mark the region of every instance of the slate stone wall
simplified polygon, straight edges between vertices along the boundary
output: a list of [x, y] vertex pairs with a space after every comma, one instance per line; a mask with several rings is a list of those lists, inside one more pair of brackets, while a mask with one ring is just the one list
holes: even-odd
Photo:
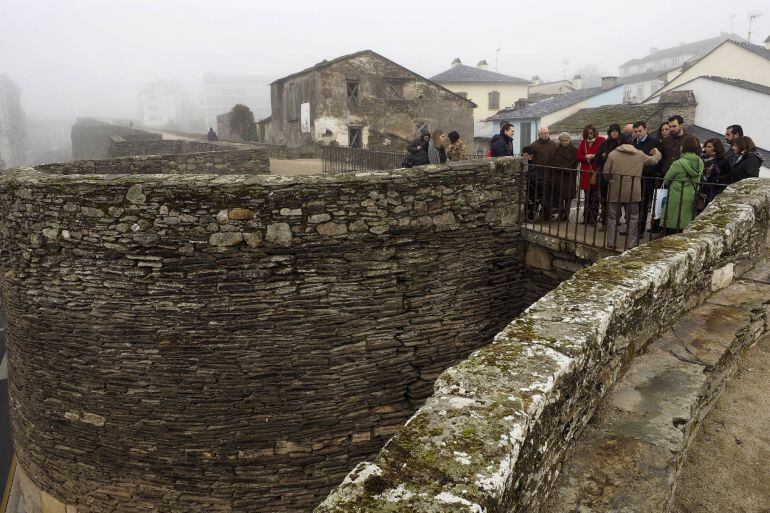
[[463, 512], [512, 513], [537, 512], [546, 499], [568, 450], [574, 445], [607, 390], [614, 385], [635, 356], [685, 314], [766, 255], [770, 223], [770, 179], [747, 179], [727, 189], [681, 234], [658, 239], [584, 268], [531, 306], [496, 335], [493, 341], [437, 377], [432, 396], [372, 461], [358, 464], [314, 513], [362, 513]]
[[[199, 153], [148, 155], [144, 155], [98, 160], [84, 160], [35, 166], [35, 169], [46, 173], [67, 175], [72, 174], [207, 174], [228, 175], [251, 174], [269, 174], [270, 170], [269, 158], [265, 149], [255, 147], [247, 149], [225, 149], [218, 151], [207, 151]], [[149, 141], [151, 145], [175, 141]], [[132, 146], [146, 145], [144, 141], [137, 141]]]
[[446, 368], [485, 344], [524, 307], [520, 293], [526, 280], [517, 208], [521, 174], [520, 160], [508, 158], [386, 172], [304, 177], [256, 176], [78, 176], [14, 170], [0, 176], [0, 229], [3, 303], [6, 315], [13, 431], [18, 462], [24, 473], [30, 511], [66, 511], [308, 512], [360, 461], [372, 457], [431, 393], [434, 379]]
[[177, 155], [181, 154], [220, 151], [238, 146], [233, 144], [202, 141], [193, 141], [176, 139], [146, 140], [131, 140], [120, 137], [113, 137], [108, 152], [108, 158], [144, 155]]

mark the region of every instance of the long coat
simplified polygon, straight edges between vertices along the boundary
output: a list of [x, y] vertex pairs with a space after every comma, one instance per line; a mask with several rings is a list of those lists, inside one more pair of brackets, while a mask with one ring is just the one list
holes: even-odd
[[677, 160], [672, 163], [664, 178], [664, 183], [668, 185], [667, 203], [662, 216], [662, 226], [671, 229], [683, 229], [692, 221], [694, 212], [694, 201], [704, 167], [703, 161], [694, 153], [685, 153]]
[[661, 158], [660, 152], [651, 157], [630, 144], [623, 144], [609, 154], [603, 168], [603, 173], [609, 184], [607, 202], [637, 203], [642, 201], [642, 177], [645, 166], [652, 166], [658, 163]]
[[556, 169], [552, 170], [553, 175], [551, 179], [554, 189], [553, 195], [556, 200], [570, 201], [576, 197], [577, 187], [577, 171], [576, 167], [577, 163], [577, 148], [571, 143], [566, 147], [559, 144], [552, 154], [550, 161], [550, 165]]
[[580, 165], [580, 190], [598, 189], [598, 182], [592, 185], [590, 182], [591, 176], [599, 170], [594, 160], [589, 161], [585, 156], [591, 154], [597, 155], [605, 138], [600, 136], [594, 140], [593, 145], [584, 139], [579, 144], [577, 154], [577, 159]]

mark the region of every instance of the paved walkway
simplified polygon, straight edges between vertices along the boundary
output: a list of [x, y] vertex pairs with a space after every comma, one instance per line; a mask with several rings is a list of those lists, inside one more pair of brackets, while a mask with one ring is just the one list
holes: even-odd
[[689, 452], [682, 471], [674, 497], [672, 513], [770, 513], [770, 471], [768, 467], [770, 460], [770, 337], [766, 336], [741, 359], [738, 370], [709, 414], [705, 418]]

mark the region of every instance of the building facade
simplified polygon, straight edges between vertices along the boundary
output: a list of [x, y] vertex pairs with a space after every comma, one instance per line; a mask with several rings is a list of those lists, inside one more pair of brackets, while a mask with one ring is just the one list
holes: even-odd
[[139, 94], [140, 106], [140, 123], [144, 126], [152, 128], [166, 128], [186, 131], [201, 130], [203, 124], [198, 110], [191, 100], [186, 90], [179, 83], [159, 81], [148, 83]]
[[727, 40], [745, 41], [741, 37], [734, 34], [721, 34], [720, 36], [664, 49], [652, 48], [647, 56], [628, 61], [619, 67], [619, 82], [624, 85], [624, 103], [640, 103], [659, 90], [674, 76], [678, 74], [687, 63], [706, 54]]
[[26, 143], [25, 116], [20, 102], [21, 91], [7, 75], [0, 75], [0, 153], [1, 165], [8, 167], [14, 167], [24, 164], [26, 160]]
[[455, 130], [468, 140], [473, 138], [473, 115], [474, 103], [442, 86], [423, 77], [370, 50], [366, 50], [320, 63], [310, 68], [271, 83], [271, 114], [263, 142], [285, 145], [290, 148], [329, 144], [355, 147], [396, 148], [399, 152], [419, 131], [441, 129], [446, 133]]

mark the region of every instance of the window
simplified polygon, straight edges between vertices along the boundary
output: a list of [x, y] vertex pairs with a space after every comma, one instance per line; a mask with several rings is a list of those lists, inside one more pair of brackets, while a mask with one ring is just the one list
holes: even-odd
[[641, 101], [644, 97], [644, 84], [637, 86], [637, 100]]
[[348, 126], [348, 133], [349, 136], [348, 141], [348, 146], [352, 148], [363, 148], [362, 135], [362, 127]]
[[404, 86], [402, 82], [398, 81], [391, 81], [386, 84], [385, 95], [387, 99], [404, 99]]
[[532, 141], [531, 126], [531, 122], [523, 122], [520, 126], [520, 148], [523, 148], [529, 145]]
[[489, 110], [499, 110], [500, 98], [500, 93], [496, 91], [490, 91], [488, 95]]
[[288, 121], [295, 121], [299, 119], [300, 115], [300, 104], [298, 91], [296, 86], [293, 82], [288, 85], [287, 101], [288, 99]]
[[348, 103], [352, 105], [358, 105], [360, 100], [360, 80], [346, 80], [346, 89], [347, 93]]
[[466, 92], [457, 92], [456, 94], [462, 97], [467, 99], [468, 95], [468, 93]]

